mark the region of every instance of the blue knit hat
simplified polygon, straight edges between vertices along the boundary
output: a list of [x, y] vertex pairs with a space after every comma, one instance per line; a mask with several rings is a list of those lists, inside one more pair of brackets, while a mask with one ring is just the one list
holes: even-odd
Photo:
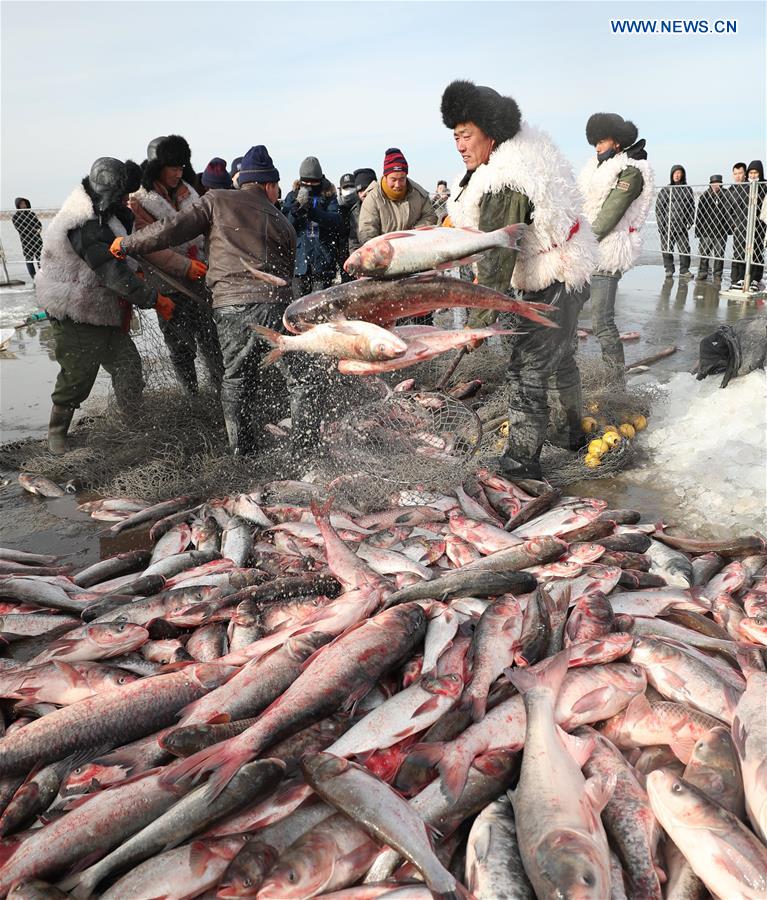
[[274, 166], [272, 159], [264, 145], [258, 145], [249, 149], [243, 158], [238, 180], [240, 186], [251, 182], [262, 183], [275, 183], [279, 181], [279, 172]]
[[227, 170], [226, 161], [220, 158], [213, 158], [206, 167], [201, 177], [202, 184], [209, 189], [230, 189], [234, 186]]
[[230, 173], [230, 176], [233, 178], [240, 171], [242, 164], [243, 157], [241, 156], [235, 158], [232, 162]]

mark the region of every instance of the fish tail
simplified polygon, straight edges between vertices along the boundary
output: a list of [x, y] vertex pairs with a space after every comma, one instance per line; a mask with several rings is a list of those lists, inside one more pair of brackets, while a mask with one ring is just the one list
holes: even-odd
[[210, 773], [208, 784], [208, 801], [212, 800], [219, 795], [239, 768], [253, 757], [250, 751], [241, 749], [227, 741], [199, 751], [191, 756], [176, 763], [170, 764], [167, 771], [161, 776], [161, 781], [166, 784], [177, 784], [190, 781], [195, 784], [206, 774]]
[[522, 223], [517, 223], [500, 229], [504, 236], [505, 242], [509, 249], [513, 249], [517, 248], [518, 244], [522, 237], [526, 228], [526, 225]]
[[281, 346], [283, 336], [278, 332], [260, 325], [250, 325], [251, 329], [261, 338], [274, 348], [261, 360], [261, 367], [266, 367], [274, 363], [283, 355], [284, 351]]
[[520, 693], [524, 694], [535, 688], [547, 688], [557, 697], [561, 684], [567, 671], [570, 651], [567, 649], [531, 668], [521, 669], [505, 669], [506, 675]]

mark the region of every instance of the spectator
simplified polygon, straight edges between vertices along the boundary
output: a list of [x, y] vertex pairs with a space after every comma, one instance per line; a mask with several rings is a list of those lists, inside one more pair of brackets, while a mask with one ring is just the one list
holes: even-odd
[[396, 148], [391, 148], [385, 153], [383, 176], [380, 181], [372, 185], [367, 192], [360, 211], [358, 233], [359, 243], [363, 244], [374, 237], [391, 232], [406, 230], [425, 225], [436, 225], [437, 217], [428, 194], [421, 186], [408, 178], [408, 164], [402, 152]]
[[233, 189], [232, 179], [227, 170], [226, 160], [219, 158], [213, 158], [208, 164], [200, 179], [202, 184], [206, 190], [219, 189]]
[[338, 196], [338, 204], [342, 223], [339, 237], [338, 250], [338, 266], [340, 270], [342, 283], [352, 280], [351, 276], [343, 270], [343, 265], [349, 254], [349, 239], [351, 228], [351, 222], [352, 212], [359, 202], [355, 186], [355, 180], [353, 172], [342, 175], [339, 183]]
[[745, 162], [737, 162], [732, 169], [733, 184], [727, 189], [727, 205], [729, 220], [729, 229], [733, 236], [733, 250], [730, 274], [731, 288], [742, 289], [745, 275], [745, 261], [748, 209], [748, 195], [747, 172]]
[[710, 257], [712, 259], [713, 281], [715, 285], [721, 285], [726, 241], [729, 230], [729, 219], [726, 196], [722, 190], [722, 175], [711, 175], [709, 181], [709, 188], [699, 199], [696, 214], [694, 232], [699, 244], [700, 263], [696, 281], [707, 281]]
[[357, 203], [353, 206], [350, 217], [349, 248], [349, 254], [361, 246], [358, 234], [361, 205], [365, 196], [371, 185], [376, 182], [377, 178], [375, 170], [368, 168], [361, 168], [354, 171], [355, 187], [357, 198]]
[[[205, 362], [214, 390], [220, 392], [223, 364], [212, 315], [206, 301], [203, 280], [207, 271], [204, 237], [197, 236], [176, 246], [152, 253], [146, 257], [153, 267], [183, 282], [199, 298], [195, 301], [178, 291], [167, 292], [177, 306], [170, 322], [160, 318], [159, 323], [175, 371], [181, 385], [192, 395], [198, 392], [198, 381], [195, 360], [198, 351]], [[183, 137], [172, 135], [150, 143], [151, 155], [144, 164], [141, 187], [130, 197], [129, 206], [135, 217], [135, 230], [141, 230], [159, 220], [173, 218], [179, 211], [188, 209], [200, 199], [195, 188], [182, 177], [190, 171], [191, 150]], [[156, 277], [149, 272], [150, 281]]]
[[767, 225], [761, 217], [762, 207], [767, 196], [767, 185], [765, 181], [763, 165], [761, 160], [754, 160], [749, 164], [747, 174], [749, 183], [758, 182], [756, 208], [757, 212], [751, 258], [750, 291], [756, 291], [762, 278], [764, 270], [763, 262]]
[[442, 224], [447, 215], [447, 201], [451, 195], [446, 181], [441, 180], [437, 182], [435, 193], [432, 198], [432, 202], [437, 216], [438, 223]]
[[234, 188], [239, 188], [238, 178], [242, 165], [243, 157], [236, 157], [232, 162], [230, 174], [232, 182]]
[[679, 164], [671, 168], [669, 185], [660, 190], [655, 206], [656, 220], [659, 232], [665, 272], [668, 279], [674, 276], [674, 258], [673, 251], [676, 246], [680, 256], [680, 278], [691, 278], [689, 230], [693, 223], [695, 214], [695, 199], [693, 189], [687, 185], [685, 168]]
[[33, 280], [36, 274], [34, 262], [36, 261], [39, 267], [42, 248], [42, 240], [41, 235], [42, 225], [39, 219], [31, 209], [30, 201], [25, 198], [15, 198], [15, 205], [16, 211], [12, 217], [12, 223], [19, 236], [27, 270]]
[[283, 208], [288, 221], [295, 228], [297, 237], [295, 271], [297, 296], [328, 287], [335, 279], [337, 272], [338, 246], [341, 238], [342, 220], [333, 186], [324, 176], [319, 160], [315, 157], [309, 156], [302, 161], [299, 171], [299, 187], [289, 192], [284, 201]]

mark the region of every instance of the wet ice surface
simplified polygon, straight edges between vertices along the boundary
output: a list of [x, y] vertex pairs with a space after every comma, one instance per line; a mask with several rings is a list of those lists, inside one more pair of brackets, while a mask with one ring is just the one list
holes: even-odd
[[[758, 375], [746, 383], [734, 382], [724, 392], [718, 389], [720, 377], [699, 382], [687, 374], [697, 360], [699, 340], [721, 325], [764, 308], [720, 298], [714, 286], [676, 280], [666, 282], [661, 267], [641, 266], [626, 275], [619, 284], [616, 316], [620, 331], [639, 331], [641, 339], [625, 345], [627, 361], [643, 358], [673, 343], [681, 350], [651, 367], [652, 377], [669, 384], [669, 404], [652, 411], [647, 431], [640, 434], [641, 467], [608, 479], [575, 483], [570, 492], [603, 497], [612, 505], [640, 509], [646, 522], [662, 519], [675, 524], [680, 531], [701, 534], [744, 531], [761, 525], [765, 518], [753, 501], [764, 500], [765, 442], [764, 379], [758, 396]], [[0, 354], [0, 441], [44, 436], [50, 407], [50, 392], [57, 373], [50, 328], [46, 324], [20, 329], [7, 354]], [[16, 485], [0, 489], [0, 544], [44, 552], [78, 552], [94, 559], [125, 548], [98, 536], [104, 527], [77, 513], [73, 500], [46, 501], [23, 494]], [[25, 287], [0, 289], [0, 327], [16, 324], [37, 309], [34, 291], [28, 283]], [[592, 355], [599, 350], [593, 337], [581, 342], [581, 352]], [[108, 378], [100, 374], [93, 396], [103, 395], [108, 390]], [[580, 323], [590, 325], [590, 309], [587, 303]], [[128, 537], [131, 544], [139, 544], [147, 532]], [[756, 481], [762, 475], [761, 496]]]
[[676, 373], [665, 386], [667, 399], [659, 405], [643, 441], [649, 458], [643, 466], [626, 473], [625, 480], [636, 485], [650, 484], [667, 492], [670, 499], [668, 517], [678, 523], [688, 530], [715, 533], [731, 533], [748, 529], [764, 529], [767, 518], [767, 478], [765, 466], [765, 437], [767, 433], [767, 379], [761, 370], [731, 381], [725, 390], [720, 389], [721, 376], [698, 381], [689, 373]]

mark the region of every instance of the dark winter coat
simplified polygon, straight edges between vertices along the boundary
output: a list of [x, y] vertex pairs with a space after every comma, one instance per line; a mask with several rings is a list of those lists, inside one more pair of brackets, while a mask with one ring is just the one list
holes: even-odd
[[731, 184], [726, 190], [726, 199], [729, 231], [735, 236], [735, 241], [745, 242], [748, 217], [748, 208], [750, 187], [748, 182]]
[[301, 207], [297, 201], [298, 191], [290, 191], [283, 202], [283, 210], [288, 221], [296, 230], [295, 276], [303, 276], [308, 274], [322, 278], [331, 278], [335, 276], [338, 266], [339, 245], [342, 241], [343, 222], [335, 194], [328, 196], [328, 191], [310, 195], [308, 206]]
[[15, 205], [17, 210], [12, 216], [12, 224], [19, 234], [23, 255], [28, 262], [39, 258], [42, 250], [42, 239], [41, 235], [42, 225], [39, 219], [31, 209], [19, 209], [20, 202], [25, 202], [25, 198], [16, 198]]
[[[288, 304], [292, 298], [290, 285], [293, 274], [296, 246], [295, 230], [255, 182], [236, 190], [216, 189], [208, 191], [200, 200], [171, 219], [161, 220], [126, 238], [122, 245], [127, 254], [140, 255], [182, 244], [199, 235], [207, 235], [208, 241], [209, 265], [206, 282], [212, 293], [214, 308], [241, 304], [262, 303]], [[284, 287], [277, 287], [255, 278], [242, 263], [242, 258], [254, 268], [279, 277], [288, 284]]]
[[699, 198], [695, 220], [695, 237], [701, 240], [712, 240], [719, 239], [723, 241], [730, 232], [729, 211], [729, 206], [726, 195], [723, 189], [715, 191], [711, 187]]
[[[695, 216], [695, 196], [692, 188], [687, 185], [685, 168], [680, 165], [676, 165], [671, 168], [669, 186], [663, 187], [659, 192], [655, 207], [656, 221], [660, 235], [686, 235], [693, 223]], [[676, 170], [681, 170], [684, 175], [678, 184], [673, 184], [673, 175]]]

